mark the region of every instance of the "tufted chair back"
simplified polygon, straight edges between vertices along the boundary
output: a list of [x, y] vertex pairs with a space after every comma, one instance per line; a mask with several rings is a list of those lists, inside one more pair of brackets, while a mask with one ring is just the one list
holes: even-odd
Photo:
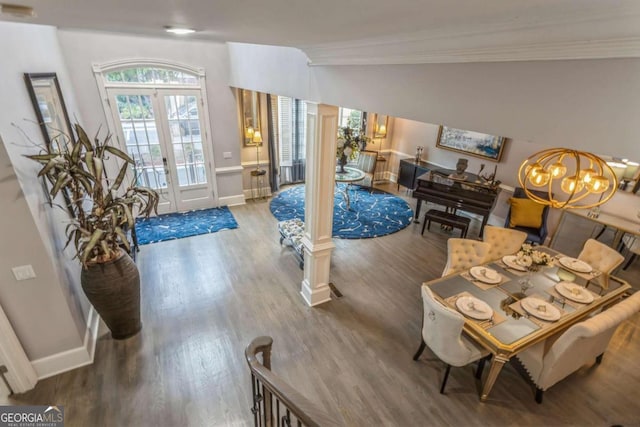
[[487, 260], [496, 260], [501, 258], [506, 255], [511, 255], [517, 253], [527, 238], [527, 233], [513, 229], [488, 225], [484, 227], [483, 241], [491, 244], [491, 248], [488, 255]]
[[609, 274], [624, 261], [624, 256], [619, 253], [614, 249], [594, 239], [588, 239], [585, 243], [581, 252], [577, 258], [591, 265], [595, 269], [607, 274]]
[[462, 339], [461, 335], [464, 323], [464, 319], [461, 314], [443, 305], [436, 300], [431, 290], [426, 286], [422, 286], [422, 295], [424, 311], [422, 334], [423, 340], [436, 356], [446, 363], [455, 367], [463, 366], [474, 360], [475, 351], [473, 347], [469, 348]]
[[568, 329], [545, 351], [545, 343], [541, 342], [517, 355], [520, 360], [539, 389], [544, 391], [580, 368], [586, 363], [594, 359], [598, 360], [605, 351], [611, 338], [619, 325], [640, 310], [640, 292], [636, 292], [632, 296], [608, 309], [582, 322], [576, 324]]
[[491, 244], [475, 240], [458, 238], [450, 238], [447, 243], [448, 253], [447, 263], [442, 274], [442, 276], [462, 271], [474, 266], [482, 264], [488, 260], [487, 258], [491, 248]]

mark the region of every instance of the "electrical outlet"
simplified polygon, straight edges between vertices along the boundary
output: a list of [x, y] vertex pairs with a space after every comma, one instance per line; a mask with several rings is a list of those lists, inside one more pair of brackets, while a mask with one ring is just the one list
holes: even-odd
[[231, 159], [232, 157], [232, 153], [230, 152], [223, 152], [223, 158], [226, 159]]
[[12, 271], [15, 277], [18, 281], [26, 280], [36, 278], [36, 275], [33, 269], [32, 265], [24, 265], [22, 266], [17, 266], [12, 268]]

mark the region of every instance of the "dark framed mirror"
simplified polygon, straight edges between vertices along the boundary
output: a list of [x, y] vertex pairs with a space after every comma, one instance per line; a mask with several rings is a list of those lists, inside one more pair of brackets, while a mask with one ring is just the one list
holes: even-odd
[[24, 77], [27, 88], [36, 114], [37, 120], [42, 132], [45, 144], [48, 146], [58, 137], [68, 138], [73, 136], [72, 129], [56, 73], [25, 73]]

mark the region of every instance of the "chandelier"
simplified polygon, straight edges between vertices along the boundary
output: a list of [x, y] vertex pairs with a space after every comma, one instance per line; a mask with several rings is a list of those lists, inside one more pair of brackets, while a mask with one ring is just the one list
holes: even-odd
[[[618, 180], [612, 168], [602, 159], [591, 153], [562, 148], [555, 148], [538, 152], [525, 160], [521, 165], [518, 172], [518, 179], [527, 196], [538, 203], [561, 209], [586, 209], [601, 205], [610, 199], [618, 188]], [[541, 196], [540, 191], [546, 191], [546, 198]]]

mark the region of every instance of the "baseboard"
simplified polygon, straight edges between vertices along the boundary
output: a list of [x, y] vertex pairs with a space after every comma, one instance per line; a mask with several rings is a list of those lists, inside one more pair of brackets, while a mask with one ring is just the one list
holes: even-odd
[[220, 197], [218, 199], [219, 205], [224, 206], [232, 206], [243, 205], [246, 203], [246, 199], [245, 195], [241, 194], [239, 195]]
[[259, 198], [257, 197], [253, 197], [255, 194], [256, 196], [259, 194], [266, 196], [264, 197], [268, 197], [272, 196], [270, 187], [262, 187], [262, 188], [259, 192], [257, 189], [252, 191], [251, 189], [246, 189], [243, 191], [245, 200], [253, 199], [254, 198]]
[[89, 313], [83, 344], [81, 347], [69, 350], [39, 359], [31, 361], [32, 366], [36, 373], [38, 380], [40, 380], [93, 363], [100, 319], [96, 311], [91, 307]]

